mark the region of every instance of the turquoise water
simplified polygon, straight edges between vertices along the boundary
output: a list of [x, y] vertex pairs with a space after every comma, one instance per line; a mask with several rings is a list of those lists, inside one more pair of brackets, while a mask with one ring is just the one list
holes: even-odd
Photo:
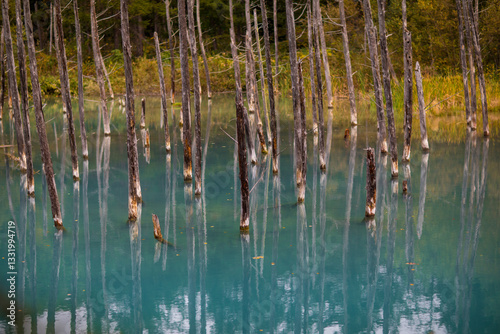
[[[125, 117], [118, 103], [113, 108], [111, 138], [104, 138], [95, 102], [87, 104], [90, 161], [79, 161], [81, 181], [75, 185], [72, 180], [69, 146], [58, 104], [49, 104], [45, 115], [66, 232], [56, 232], [51, 222], [50, 203], [41, 169], [37, 136], [33, 124], [36, 198], [26, 199], [22, 177], [12, 161], [0, 160], [0, 257], [0, 332], [76, 333], [187, 332], [326, 332], [496, 333], [500, 328], [500, 230], [497, 225], [500, 214], [500, 151], [498, 138], [488, 139], [464, 134], [457, 144], [431, 142], [431, 152], [423, 156], [415, 139], [409, 166], [400, 165], [400, 179], [391, 181], [388, 157], [377, 156], [377, 215], [373, 221], [364, 221], [366, 166], [364, 147], [376, 145], [376, 134], [364, 120], [348, 140], [343, 139], [345, 124], [338, 120], [335, 110], [327, 126], [328, 173], [320, 173], [312, 134], [308, 136], [308, 166], [306, 203], [295, 205], [293, 166], [293, 121], [283, 116], [280, 121], [280, 173], [276, 176], [269, 172], [271, 159], [259, 156], [259, 165], [250, 168], [251, 208], [250, 234], [242, 237], [239, 232], [239, 183], [235, 161], [235, 144], [222, 130], [234, 135], [234, 102], [232, 97], [216, 96], [209, 111], [204, 100], [202, 126], [204, 165], [203, 197], [194, 198], [182, 180], [182, 147], [177, 114], [170, 124], [173, 152], [169, 158], [165, 154], [158, 99], [148, 98], [146, 119], [151, 138], [150, 152], [143, 148], [140, 130], [138, 145], [143, 203], [140, 220], [132, 225], [127, 222], [127, 173]], [[16, 300], [15, 328], [8, 324], [8, 221], [16, 221]], [[153, 236], [152, 213], [159, 216], [163, 235], [172, 245], [158, 243]], [[4, 143], [13, 143], [12, 129], [7, 116], [3, 116]], [[402, 195], [402, 179], [410, 181], [408, 194]], [[282, 112], [290, 106], [284, 100], [280, 105]]]

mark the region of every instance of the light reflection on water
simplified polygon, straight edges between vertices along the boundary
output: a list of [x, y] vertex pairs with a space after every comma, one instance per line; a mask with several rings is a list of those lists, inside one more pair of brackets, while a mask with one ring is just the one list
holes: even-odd
[[[58, 333], [63, 332], [303, 332], [488, 332], [499, 328], [500, 295], [496, 286], [499, 276], [500, 234], [496, 225], [500, 200], [499, 153], [497, 138], [488, 140], [466, 133], [462, 144], [431, 144], [431, 153], [422, 154], [416, 139], [410, 164], [400, 166], [400, 179], [391, 181], [386, 156], [377, 154], [377, 214], [372, 221], [364, 221], [366, 167], [365, 146], [377, 147], [375, 132], [367, 125], [352, 129], [350, 139], [343, 140], [343, 123], [330, 114], [326, 128], [328, 173], [319, 171], [317, 145], [309, 134], [306, 204], [295, 205], [291, 121], [283, 116], [280, 122], [280, 174], [272, 175], [270, 157], [259, 156], [259, 164], [249, 168], [250, 187], [251, 227], [249, 235], [239, 235], [239, 195], [235, 145], [220, 128], [234, 134], [231, 97], [215, 99], [210, 109], [204, 103], [202, 153], [203, 197], [196, 197], [182, 179], [182, 148], [177, 109], [171, 121], [172, 154], [166, 157], [158, 100], [148, 99], [146, 118], [151, 147], [144, 147], [146, 130], [138, 132], [143, 200], [140, 219], [135, 223], [127, 223], [127, 168], [125, 134], [119, 132], [125, 117], [117, 104], [112, 110], [112, 137], [103, 137], [98, 110], [88, 105], [89, 161], [82, 162], [82, 180], [75, 185], [71, 180], [67, 135], [61, 119], [56, 118], [47, 125], [66, 231], [57, 233], [50, 224], [46, 184], [40, 167], [38, 140], [34, 139], [36, 199], [26, 199], [25, 178], [7, 158], [1, 163], [0, 172], [4, 190], [0, 195], [2, 222], [0, 226], [2, 254], [6, 253], [8, 219], [17, 221], [17, 304], [16, 325], [21, 331]], [[163, 236], [171, 245], [158, 243], [153, 237], [152, 213], [159, 215]], [[7, 270], [1, 269], [0, 280], [2, 308], [7, 302]], [[12, 127], [6, 118], [2, 125], [2, 143], [13, 143]], [[0, 330], [11, 330], [2, 311]], [[402, 195], [402, 179], [408, 180], [408, 194]], [[45, 118], [56, 117], [48, 110]]]

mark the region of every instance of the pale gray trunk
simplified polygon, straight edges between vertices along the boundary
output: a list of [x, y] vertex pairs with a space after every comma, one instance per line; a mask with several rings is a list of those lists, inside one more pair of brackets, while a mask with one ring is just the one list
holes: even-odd
[[409, 162], [411, 154], [411, 144], [413, 97], [412, 91], [413, 85], [413, 79], [412, 70], [413, 66], [412, 61], [412, 55], [411, 34], [409, 30], [408, 32], [407, 25], [406, 0], [402, 0], [403, 24], [403, 38], [404, 60], [403, 58], [404, 66], [404, 144], [402, 160], [404, 162]]
[[352, 70], [350, 57], [348, 36], [345, 15], [344, 3], [343, 0], [339, 0], [339, 9], [342, 28], [342, 33], [343, 49], [345, 61], [346, 69], [347, 82], [349, 95], [349, 99], [351, 110], [351, 125], [357, 125], [357, 112], [356, 107], [354, 85], [352, 75]]
[[313, 34], [311, 12], [311, 1], [309, 0], [307, 4], [308, 8], [307, 9], [308, 38], [309, 61], [310, 83], [312, 102], [313, 129], [313, 132], [315, 136], [318, 134], [318, 122], [316, 109], [317, 105], [316, 96], [316, 88], [314, 75], [315, 71], [315, 58], [313, 40]]
[[316, 71], [316, 80], [317, 100], [318, 122], [318, 141], [319, 153], [320, 169], [325, 172], [326, 168], [326, 154], [325, 150], [324, 127], [324, 117], [323, 113], [324, 109], [323, 102], [323, 90], [321, 70], [321, 59], [318, 26], [316, 23], [313, 14], [313, 36]]
[[467, 64], [465, 45], [464, 30], [463, 23], [463, 13], [461, 7], [461, 0], [455, 0], [456, 5], [458, 24], [459, 36], [460, 58], [462, 73], [462, 78], [464, 90], [465, 109], [466, 115], [466, 121], [469, 126], [471, 126], [471, 113], [469, 95], [469, 88], [467, 72], [468, 71]]
[[4, 102], [5, 94], [5, 72], [4, 51], [4, 33], [3, 26], [1, 27], [0, 44], [0, 96], [0, 122], [2, 119]]
[[[274, 75], [276, 76], [276, 80], [279, 73], [279, 48], [278, 33], [277, 4], [277, 0], [273, 0], [273, 25], [275, 53], [275, 71]], [[266, 27], [267, 25], [267, 14], [265, 17], [263, 14], [263, 24], [265, 20]], [[278, 88], [278, 84], [276, 81], [276, 85], [275, 86], [277, 90]], [[261, 0], [261, 9], [262, 11], [263, 4]]]
[[200, 0], [195, 0], [197, 1], [196, 8], [197, 23], [198, 29], [199, 39], [200, 49], [204, 64], [204, 68], [205, 72], [207, 88], [207, 98], [210, 99], [212, 98], [212, 95], [210, 79], [210, 75], [209, 71], [207, 58], [203, 40], [202, 33], [200, 14]]
[[422, 79], [419, 62], [417, 61], [415, 69], [415, 77], [417, 93], [419, 109], [420, 124], [421, 140], [421, 146], [423, 151], [426, 152], [429, 150], [429, 145], [427, 136], [426, 123], [425, 103], [423, 90]]
[[33, 34], [33, 26], [31, 18], [30, 5], [30, 0], [23, 0], [24, 10], [24, 16], [30, 66], [30, 70], [32, 87], [32, 92], [34, 107], [37, 131], [39, 139], [42, 163], [51, 202], [51, 207], [54, 224], [58, 228], [63, 226], [59, 200], [57, 193], [49, 145], [47, 137], [42, 107], [42, 102], [41, 89], [38, 77], [38, 72], [34, 39]]
[[333, 108], [333, 97], [331, 77], [329, 65], [328, 56], [326, 48], [325, 34], [324, 33], [323, 22], [319, 0], [313, 0], [314, 2], [313, 11], [313, 15], [316, 27], [317, 27], [317, 31], [320, 41], [321, 52], [323, 60], [323, 64], [325, 73], [326, 88], [327, 92], [328, 106], [329, 110]]
[[81, 30], [78, 9], [78, 5], [77, 0], [73, 0], [75, 20], [76, 40], [77, 48], [78, 84], [78, 101], [79, 111], [80, 131], [82, 147], [82, 155], [84, 160], [88, 160], [88, 154], [87, 139], [84, 118], [84, 102], [83, 79], [83, 60], [82, 51], [81, 34]]
[[171, 104], [175, 103], [175, 71], [174, 48], [174, 43], [173, 38], [172, 25], [170, 15], [170, 0], [168, 0], [164, 3], [166, 4], [166, 9], [167, 27], [169, 38], [170, 63], [171, 67], [170, 73], [171, 85]]
[[472, 38], [472, 32], [469, 23], [469, 13], [467, 10], [467, 0], [460, 0], [462, 4], [460, 4], [463, 17], [466, 35], [467, 48], [469, 65], [470, 81], [470, 99], [471, 129], [476, 131], [477, 125], [477, 100], [476, 77], [476, 69], [474, 63], [474, 48]]
[[159, 76], [161, 96], [161, 103], [163, 114], [163, 119], [165, 131], [165, 144], [166, 152], [169, 153], [171, 149], [168, 118], [167, 95], [164, 78], [163, 67], [161, 56], [161, 54], [158, 37], [157, 33], [155, 31], [154, 35], [156, 55]]
[[111, 83], [109, 75], [101, 52], [101, 61], [105, 78], [108, 86], [109, 94], [111, 99], [114, 100], [114, 94]]

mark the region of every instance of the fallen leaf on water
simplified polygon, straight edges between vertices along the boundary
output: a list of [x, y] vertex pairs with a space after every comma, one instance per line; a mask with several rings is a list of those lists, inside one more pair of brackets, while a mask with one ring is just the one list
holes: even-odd
[[409, 265], [419, 265], [417, 263], [411, 262], [409, 262], [405, 264]]
[[262, 259], [265, 257], [263, 256], [257, 256], [255, 257], [251, 258], [253, 259]]

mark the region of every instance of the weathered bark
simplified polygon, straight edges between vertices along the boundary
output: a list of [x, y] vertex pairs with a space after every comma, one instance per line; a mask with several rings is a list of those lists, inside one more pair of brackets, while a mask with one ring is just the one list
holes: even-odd
[[158, 36], [155, 31], [154, 35], [156, 55], [159, 76], [161, 96], [161, 103], [163, 114], [163, 119], [165, 131], [165, 144], [166, 152], [169, 153], [171, 149], [168, 118], [167, 95], [164, 78], [163, 67], [160, 50]]
[[411, 34], [407, 28], [406, 0], [402, 0], [403, 22], [403, 32], [404, 54], [404, 126], [404, 144], [402, 160], [404, 162], [410, 161], [411, 149], [412, 116], [413, 96], [412, 92], [413, 84], [413, 79], [412, 70], [413, 66], [412, 61], [412, 55]]
[[155, 239], [162, 243], [166, 243], [166, 239], [165, 241], [162, 235], [159, 220], [156, 214], [152, 214], [152, 219], [154, 227], [154, 235]]
[[212, 95], [210, 79], [210, 75], [209, 71], [207, 58], [203, 40], [202, 33], [200, 14], [200, 0], [196, 0], [197, 2], [196, 7], [196, 11], [197, 23], [199, 39], [200, 49], [202, 57], [204, 63], [204, 67], [206, 79], [207, 91], [207, 98], [210, 99], [212, 98]]
[[27, 179], [26, 185], [27, 195], [33, 197], [35, 192], [34, 183], [34, 176], [32, 156], [31, 133], [30, 128], [29, 113], [28, 90], [28, 84], [26, 68], [25, 47], [23, 37], [23, 24], [21, 14], [21, 0], [16, 0], [15, 4], [16, 18], [16, 26], [18, 54], [18, 59], [21, 94], [21, 106], [24, 138], [26, 157]]
[[471, 125], [471, 130], [476, 130], [477, 126], [477, 108], [476, 69], [474, 63], [474, 50], [472, 38], [472, 33], [471, 29], [469, 25], [469, 14], [465, 0], [461, 0], [461, 5], [460, 3], [466, 33], [466, 37], [468, 56], [470, 79], [470, 103]]
[[63, 101], [67, 114], [69, 139], [71, 152], [71, 157], [73, 173], [73, 180], [75, 181], [79, 180], [78, 160], [74, 125], [71, 98], [70, 87], [67, 63], [66, 52], [64, 42], [64, 38], [62, 22], [62, 17], [60, 0], [54, 0], [55, 12], [55, 19], [56, 27], [55, 25], [56, 32], [55, 37], [56, 53], [58, 61], [58, 65], [61, 89], [61, 93]]
[[291, 79], [293, 105], [294, 123], [294, 133], [296, 172], [296, 183], [298, 192], [297, 199], [300, 204], [305, 200], [305, 184], [303, 183], [302, 154], [303, 147], [302, 142], [301, 115], [299, 76], [299, 68], [297, 58], [296, 38], [293, 5], [291, 0], [286, 0], [287, 33], [288, 37], [290, 63]]
[[310, 84], [312, 103], [313, 128], [313, 132], [315, 136], [318, 134], [318, 123], [316, 107], [317, 107], [315, 81], [314, 75], [315, 73], [315, 58], [314, 49], [313, 34], [311, 12], [311, 1], [308, 1], [307, 6], [307, 14], [308, 36], [309, 63]]
[[95, 0], [90, 0], [91, 33], [92, 45], [95, 66], [96, 72], [96, 80], [99, 87], [100, 98], [100, 107], [103, 112], [104, 126], [104, 135], [110, 135], [110, 117], [107, 106], [107, 99], [105, 83], [104, 76], [104, 64], [101, 53], [100, 48], [98, 28], [97, 18], [95, 4]]
[[82, 53], [81, 32], [79, 16], [78, 11], [78, 5], [77, 0], [74, 0], [73, 4], [74, 6], [75, 23], [76, 37], [77, 50], [78, 74], [78, 101], [79, 111], [80, 129], [80, 133], [82, 145], [82, 155], [84, 160], [88, 160], [88, 154], [87, 139], [84, 118], [84, 102], [83, 79], [83, 58]]
[[326, 88], [327, 92], [328, 104], [328, 108], [331, 109], [333, 108], [333, 96], [331, 78], [328, 57], [326, 49], [326, 44], [321, 11], [319, 0], [313, 0], [313, 15], [316, 27], [320, 42], [321, 52], [322, 55], [325, 74]]
[[186, 17], [186, 0], [178, 0], [179, 31], [180, 39], [180, 58], [181, 66], [182, 88], [182, 115], [184, 150], [184, 165], [183, 170], [184, 180], [188, 181], [192, 180], [192, 163], [191, 140], [190, 109], [190, 90], [189, 75], [188, 52], [188, 48], [189, 46], [187, 37], [188, 31]]
[[326, 168], [326, 163], [325, 142], [324, 135], [323, 96], [323, 91], [321, 71], [321, 66], [320, 43], [320, 39], [318, 30], [318, 26], [315, 21], [314, 14], [313, 17], [313, 37], [316, 71], [317, 108], [318, 114], [318, 141], [319, 153], [320, 169], [325, 172]]
[[138, 155], [136, 140], [134, 99], [133, 78], [131, 55], [130, 35], [129, 30], [129, 22], [128, 5], [127, 0], [120, 0], [121, 16], [121, 27], [125, 77], [126, 89], [126, 93], [125, 97], [126, 103], [127, 127], [127, 146], [129, 187], [128, 208], [128, 220], [133, 221], [138, 220], [138, 207], [142, 199], [139, 174]]
[[465, 110], [466, 114], [466, 121], [469, 126], [471, 126], [471, 113], [469, 95], [469, 88], [467, 72], [468, 71], [467, 67], [467, 63], [465, 47], [465, 43], [463, 21], [463, 13], [461, 7], [461, 0], [455, 0], [456, 5], [458, 24], [459, 38], [460, 56], [460, 60], [462, 72], [462, 77], [464, 89]]
[[388, 150], [387, 145], [387, 135], [386, 126], [384, 118], [383, 96], [381, 83], [379, 59], [377, 41], [377, 30], [373, 22], [371, 5], [369, 0], [363, 0], [363, 8], [365, 20], [365, 29], [368, 39], [368, 45], [370, 56], [374, 88], [375, 101], [377, 113], [377, 121], [378, 137], [381, 142], [380, 149], [382, 153], [387, 153]]
[[376, 210], [376, 170], [374, 154], [374, 149], [370, 147], [366, 149], [367, 155], [367, 168], [366, 191], [366, 196], [365, 217], [371, 217], [375, 216]]
[[8, 0], [2, 0], [2, 17], [7, 59], [7, 65], [9, 85], [9, 92], [11, 97], [13, 110], [16, 135], [20, 166], [22, 172], [26, 172], [26, 157], [25, 148], [20, 110], [19, 94], [17, 88], [17, 82], [15, 64], [14, 60], [13, 45], [10, 28], [9, 10], [8, 5], [9, 5]]
[[1, 27], [0, 44], [0, 96], [0, 120], [2, 120], [4, 102], [5, 94], [5, 75], [4, 48], [4, 33], [3, 26]]
[[345, 15], [344, 2], [343, 0], [339, 0], [339, 10], [342, 28], [342, 32], [343, 50], [345, 60], [347, 81], [349, 97], [350, 106], [351, 110], [351, 125], [357, 125], [357, 111], [356, 107], [355, 96], [354, 85], [352, 77], [352, 70], [349, 49], [349, 43]]
[[114, 100], [114, 94], [111, 83], [109, 75], [103, 58], [102, 55], [102, 53], [100, 53], [101, 57], [101, 61], [105, 78], [107, 83], [110, 97], [111, 100]]
[[[278, 27], [277, 10], [278, 12], [277, 4], [277, 0], [273, 0], [273, 25], [275, 53], [275, 71], [274, 75], [276, 76], [276, 80], [279, 73], [279, 50], [278, 31]], [[267, 12], [266, 15], [262, 14], [263, 20], [263, 25], [264, 23], [267, 27]], [[261, 9], [264, 14], [265, 7], [262, 0], [261, 1]], [[277, 82], [275, 86], [277, 90], [278, 88], [278, 84]], [[270, 89], [270, 87], [267, 88]]]
[[145, 100], [143, 97], [141, 100], [141, 112], [140, 127], [141, 129], [145, 129], [146, 127], [145, 119], [146, 107]]
[[398, 177], [398, 166], [397, 147], [394, 115], [390, 77], [389, 60], [385, 22], [385, 0], [377, 0], [378, 5], [379, 27], [380, 42], [382, 65], [384, 92], [386, 103], [386, 111], [388, 123], [391, 159], [392, 160], [391, 167], [391, 173], [392, 177]]
[[188, 0], [188, 10], [189, 34], [192, 58], [193, 68], [194, 101], [195, 113], [195, 196], [201, 196], [201, 158], [202, 154], [201, 141], [201, 99], [198, 57], [194, 24], [194, 0]]
[[[50, 5], [50, 15], [49, 34], [49, 53], [51, 56], [52, 52], [53, 36], [54, 26], [53, 22], [54, 14], [54, 9], [51, 0]], [[36, 7], [35, 10], [36, 11], [37, 11]]]
[[301, 137], [302, 148], [301, 153], [301, 157], [302, 167], [301, 165], [302, 173], [302, 184], [305, 188], [306, 183], [307, 167], [307, 139], [306, 118], [305, 95], [304, 81], [303, 80], [301, 61], [298, 64], [299, 88], [300, 107], [301, 113], [300, 112], [301, 133], [299, 134]]
[[231, 49], [233, 61], [236, 89], [236, 96], [235, 100], [236, 106], [237, 142], [238, 150], [239, 174], [241, 188], [241, 206], [240, 229], [241, 232], [247, 232], [249, 229], [249, 190], [247, 164], [247, 150], [245, 142], [244, 116], [245, 112], [243, 102], [238, 55], [235, 39], [233, 15], [233, 9], [232, 0], [229, 0], [230, 22], [230, 27]]
[[[272, 136], [272, 147], [273, 169], [273, 174], [277, 174], [279, 169], [278, 167], [277, 136], [276, 108], [275, 104], [273, 83], [273, 79], [271, 63], [270, 47], [266, 5], [265, 4], [265, 0], [260, 0], [261, 11], [263, 25], [266, 65], [268, 86], [268, 90], [270, 107], [269, 111], [270, 115], [270, 124]], [[275, 26], [275, 33], [277, 34], [276, 30]]]
[[46, 133], [45, 124], [42, 107], [42, 101], [41, 90], [38, 75], [35, 46], [33, 34], [33, 28], [30, 9], [30, 0], [23, 0], [25, 26], [27, 41], [29, 58], [33, 100], [36, 122], [36, 126], [40, 144], [41, 156], [43, 168], [51, 202], [52, 218], [53, 216], [54, 225], [58, 228], [62, 227], [63, 225], [59, 201], [55, 181], [50, 151]]
[[426, 117], [424, 97], [422, 79], [419, 62], [417, 61], [415, 69], [415, 78], [416, 84], [417, 94], [419, 109], [420, 124], [421, 140], [421, 146], [423, 151], [425, 152], [429, 150], [429, 145], [427, 136], [426, 123]]
[[169, 38], [170, 61], [171, 68], [170, 72], [171, 86], [171, 104], [175, 103], [175, 71], [174, 48], [174, 43], [173, 38], [172, 25], [170, 15], [170, 0], [166, 0], [165, 5], [166, 3], [166, 9], [167, 27]]

